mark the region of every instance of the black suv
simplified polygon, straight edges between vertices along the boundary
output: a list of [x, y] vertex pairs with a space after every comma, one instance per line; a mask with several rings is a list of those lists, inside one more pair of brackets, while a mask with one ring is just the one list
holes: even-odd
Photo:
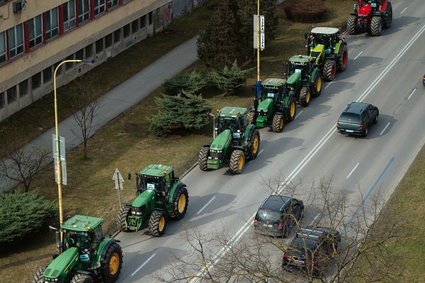
[[338, 131], [342, 134], [360, 135], [364, 137], [367, 137], [369, 127], [373, 124], [377, 123], [379, 115], [379, 111], [377, 107], [370, 104], [357, 102], [353, 102], [348, 104], [346, 109], [342, 113], [339, 118], [336, 124]]
[[337, 253], [338, 247], [341, 241], [341, 237], [339, 232], [325, 227], [309, 227], [305, 228], [302, 228], [297, 234], [283, 254], [283, 258], [282, 267], [286, 269], [296, 268], [297, 269], [302, 269], [306, 271], [310, 274], [317, 274], [322, 272], [326, 269], [327, 265]]
[[262, 204], [255, 215], [254, 222], [254, 230], [267, 235], [286, 237], [289, 233], [291, 228], [296, 225], [296, 221], [300, 221], [304, 214], [304, 206], [302, 201], [290, 197], [279, 195], [270, 195]]

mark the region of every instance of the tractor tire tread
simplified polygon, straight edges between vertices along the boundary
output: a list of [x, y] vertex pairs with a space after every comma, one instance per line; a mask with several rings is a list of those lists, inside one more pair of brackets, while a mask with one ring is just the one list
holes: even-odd
[[47, 267], [38, 267], [33, 277], [32, 283], [43, 283], [45, 282], [43, 274], [46, 268]]
[[[188, 192], [186, 186], [182, 186], [178, 188], [178, 191], [173, 201], [174, 209], [174, 218], [178, 220], [182, 219], [185, 216], [187, 209], [189, 201], [189, 199]], [[183, 212], [181, 214], [178, 210], [178, 202], [182, 194], [184, 194], [186, 197], [186, 204]]]
[[130, 230], [127, 228], [126, 220], [129, 212], [130, 211], [130, 207], [124, 204], [123, 204], [120, 209], [116, 219], [116, 223], [120, 230], [122, 231], [126, 231]]
[[280, 127], [281, 120], [284, 120], [284, 118], [282, 114], [278, 113], [276, 113], [273, 118], [272, 127], [272, 131], [277, 133], [282, 131], [284, 127], [284, 121], [282, 127]]
[[323, 78], [327, 81], [333, 81], [335, 77], [336, 66], [336, 62], [333, 60], [326, 60], [324, 64], [323, 71]]
[[[123, 254], [121, 246], [117, 243], [115, 242], [108, 246], [108, 247], [104, 257], [101, 261], [100, 266], [102, 281], [105, 283], [111, 283], [117, 281], [121, 271], [123, 262]], [[110, 270], [109, 266], [110, 260], [112, 256], [116, 252], [119, 256], [119, 266], [117, 272], [114, 274], [110, 274]]]
[[164, 227], [163, 231], [159, 231], [159, 228], [158, 228], [161, 217], [164, 217], [165, 219], [165, 213], [162, 211], [158, 210], [154, 210], [151, 215], [149, 219], [149, 225], [148, 223], [150, 233], [152, 236], [157, 237], [161, 236], [165, 231], [165, 228], [167, 227]]
[[357, 33], [356, 27], [357, 23], [357, 19], [358, 19], [357, 15], [351, 15], [348, 17], [347, 24], [347, 30], [348, 34], [353, 35]]
[[370, 31], [371, 35], [376, 36], [377, 36], [381, 35], [382, 29], [383, 24], [382, 17], [378, 16], [373, 16], [371, 20]]
[[208, 169], [207, 163], [208, 159], [209, 149], [208, 147], [202, 147], [199, 153], [198, 158], [198, 165], [200, 169], [200, 170], [205, 171], [209, 170]]
[[71, 283], [90, 283], [94, 282], [92, 276], [88, 275], [89, 274], [76, 273], [72, 278], [70, 282]]
[[233, 174], [240, 174], [243, 170], [244, 165], [241, 169], [238, 165], [240, 156], [244, 156], [245, 155], [243, 151], [241, 150], [234, 150], [231, 155], [230, 162], [230, 166], [229, 164], [230, 169]]
[[302, 87], [301, 91], [300, 89], [299, 102], [302, 107], [307, 107], [309, 105], [311, 98], [311, 92], [310, 95], [310, 100], [307, 99], [308, 94], [310, 91], [311, 90], [307, 87]]

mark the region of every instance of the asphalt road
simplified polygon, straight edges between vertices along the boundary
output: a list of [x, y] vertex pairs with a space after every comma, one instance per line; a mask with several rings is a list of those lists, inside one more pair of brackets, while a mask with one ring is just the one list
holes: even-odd
[[[393, 26], [379, 37], [370, 37], [365, 34], [348, 37], [349, 55], [349, 66], [345, 72], [338, 74], [335, 82], [327, 84], [320, 97], [313, 100], [308, 108], [298, 108], [298, 117], [286, 126], [283, 133], [277, 134], [265, 129], [261, 130], [261, 152], [255, 161], [249, 162], [242, 175], [232, 176], [226, 167], [216, 171], [202, 172], [197, 167], [182, 179], [189, 189], [190, 201], [186, 217], [178, 222], [170, 222], [164, 235], [160, 238], [153, 238], [144, 231], [128, 233], [121, 233], [117, 236], [124, 250], [124, 264], [119, 282], [156, 282], [158, 276], [164, 276], [170, 263], [182, 257], [186, 259], [194, 258], [185, 233], [198, 232], [206, 236], [224, 232], [235, 241], [247, 236], [252, 229], [251, 218], [262, 201], [271, 191], [261, 181], [278, 178], [298, 183], [301, 189], [308, 190], [312, 183], [331, 178], [333, 188], [346, 192], [353, 204], [352, 214], [361, 203], [361, 194], [366, 199], [365, 206], [374, 194], [379, 193], [387, 199], [391, 194], [425, 141], [424, 123], [425, 119], [425, 92], [421, 79], [425, 71], [425, 7], [422, 0], [406, 0], [393, 3], [394, 17]], [[335, 122], [346, 105], [353, 101], [364, 101], [378, 106], [380, 110], [379, 122], [372, 127], [367, 138], [347, 137], [336, 133]], [[314, 219], [314, 212], [307, 207], [305, 221], [306, 225]], [[222, 247], [210, 247], [215, 253]]]

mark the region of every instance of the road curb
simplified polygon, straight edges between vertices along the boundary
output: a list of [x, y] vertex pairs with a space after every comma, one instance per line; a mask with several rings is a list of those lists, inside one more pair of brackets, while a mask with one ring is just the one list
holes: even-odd
[[198, 162], [196, 162], [192, 165], [185, 171], [180, 175], [180, 179], [184, 178], [186, 175], [190, 173], [190, 171], [192, 171], [198, 164]]

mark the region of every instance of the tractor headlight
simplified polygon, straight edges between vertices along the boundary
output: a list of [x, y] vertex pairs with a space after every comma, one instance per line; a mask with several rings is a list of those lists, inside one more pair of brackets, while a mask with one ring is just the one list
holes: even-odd
[[131, 211], [131, 214], [137, 216], [143, 215], [142, 214], [142, 212], [141, 208], [137, 207], [133, 207]]

